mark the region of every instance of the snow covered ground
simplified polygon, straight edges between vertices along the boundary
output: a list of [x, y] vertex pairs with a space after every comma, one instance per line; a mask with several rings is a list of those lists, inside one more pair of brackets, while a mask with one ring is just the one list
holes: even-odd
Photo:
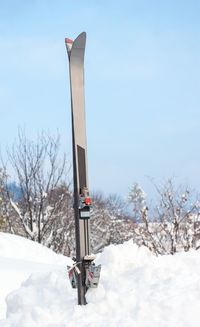
[[[101, 281], [98, 289], [89, 290], [87, 296], [88, 306], [76, 306], [76, 290], [72, 290], [66, 275], [66, 266], [70, 259], [57, 255], [35, 243], [19, 237], [0, 233], [0, 294], [1, 314], [0, 327], [7, 327], [109, 327], [169, 327], [199, 327], [200, 293], [200, 251], [195, 251], [169, 256], [155, 257], [146, 248], [139, 248], [130, 241], [122, 245], [108, 247], [96, 258], [96, 263], [102, 263]], [[7, 293], [11, 293], [6, 297], [7, 307], [6, 319], [2, 317], [5, 313], [4, 301]]]
[[[5, 299], [8, 294], [12, 291], [20, 287], [21, 283], [27, 279], [32, 273], [40, 273], [62, 270], [66, 268], [66, 264], [71, 264], [71, 260], [62, 256], [56, 254], [52, 251], [44, 247], [39, 244], [18, 236], [2, 233], [0, 233], [0, 319], [5, 318], [6, 310], [6, 304]], [[0, 325], [1, 327], [1, 320]]]

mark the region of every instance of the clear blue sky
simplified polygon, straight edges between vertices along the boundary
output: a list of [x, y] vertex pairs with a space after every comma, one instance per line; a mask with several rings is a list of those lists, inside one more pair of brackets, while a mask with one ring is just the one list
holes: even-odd
[[43, 129], [54, 133], [58, 129], [62, 138], [62, 148], [70, 156], [71, 151], [70, 108], [68, 66], [64, 41], [65, 36], [73, 38], [83, 31], [87, 31], [87, 43], [85, 65], [86, 103], [89, 167], [89, 180], [92, 189], [101, 190], [107, 193], [116, 192], [125, 195], [133, 182], [138, 181], [145, 189], [150, 190], [148, 175], [159, 182], [174, 175], [181, 183], [187, 181], [193, 187], [200, 189], [200, 6], [200, 2], [192, 0], [144, 1], [125, 0], [118, 1], [56, 0], [0, 0], [0, 111], [1, 125], [0, 132], [1, 148], [13, 143], [19, 126], [26, 128], [27, 135], [33, 137]]

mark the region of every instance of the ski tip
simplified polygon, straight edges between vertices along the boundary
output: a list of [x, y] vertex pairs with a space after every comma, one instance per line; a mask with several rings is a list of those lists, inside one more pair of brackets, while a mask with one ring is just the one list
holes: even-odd
[[71, 44], [72, 45], [73, 44], [73, 40], [69, 39], [70, 38], [65, 38], [65, 43], [67, 44]]

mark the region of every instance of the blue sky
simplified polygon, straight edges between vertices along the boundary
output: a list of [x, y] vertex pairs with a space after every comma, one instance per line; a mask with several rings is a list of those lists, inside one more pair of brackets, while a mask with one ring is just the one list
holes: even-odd
[[198, 189], [200, 184], [200, 22], [200, 1], [123, 0], [125, 1], [41, 0], [0, 0], [0, 111], [1, 121], [0, 136], [2, 149], [13, 143], [19, 127], [25, 128], [27, 135], [33, 138], [42, 130], [48, 130], [53, 134], [58, 130], [61, 135], [62, 150], [67, 152], [70, 161], [71, 151], [70, 108], [68, 66], [64, 40], [65, 36], [73, 38], [83, 31], [87, 31], [87, 44], [85, 62], [86, 106], [90, 186], [94, 190], [100, 190], [107, 193], [116, 192], [125, 196], [133, 182], [138, 181], [149, 193], [152, 189], [148, 177], [154, 178], [157, 183], [173, 176], [179, 182], [187, 182], [193, 187]]

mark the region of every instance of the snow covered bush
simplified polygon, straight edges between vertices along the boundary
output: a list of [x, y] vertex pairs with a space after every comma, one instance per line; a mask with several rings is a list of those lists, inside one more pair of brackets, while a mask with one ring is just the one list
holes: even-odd
[[138, 221], [137, 226], [134, 231], [134, 236], [137, 243], [146, 246], [156, 254], [173, 254], [179, 251], [187, 251], [192, 248], [197, 248], [197, 222], [199, 219], [199, 202], [195, 200], [192, 192], [186, 187], [178, 186], [180, 187], [175, 187], [173, 182], [170, 178], [161, 188], [156, 187], [158, 198], [158, 204], [151, 208], [148, 207], [144, 195], [143, 191], [138, 184], [135, 184], [131, 190], [129, 200], [133, 208], [133, 217]]

